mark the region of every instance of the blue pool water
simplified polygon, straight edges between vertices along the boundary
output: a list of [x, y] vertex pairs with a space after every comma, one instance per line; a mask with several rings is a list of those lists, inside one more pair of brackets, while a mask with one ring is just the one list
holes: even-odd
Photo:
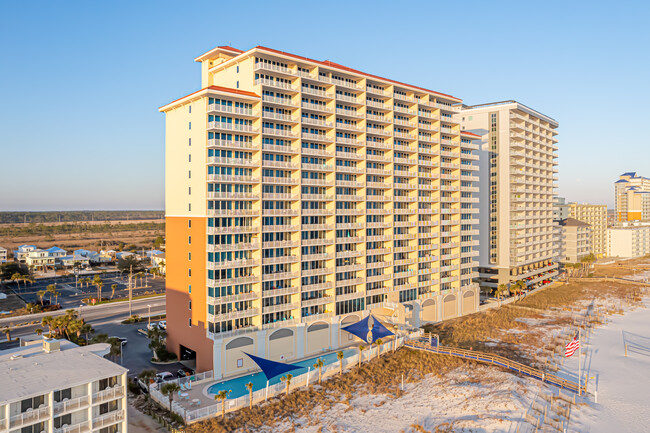
[[[266, 376], [261, 372], [248, 375], [218, 383], [213, 385], [208, 389], [208, 393], [215, 394], [222, 390], [232, 390], [227, 398], [232, 399], [248, 394], [245, 384], [249, 382], [253, 382], [253, 391], [257, 391], [266, 387]], [[324, 364], [328, 365], [338, 361], [336, 351], [328, 354], [292, 363], [304, 367], [290, 372], [292, 375], [297, 376], [306, 373], [309, 366], [314, 371], [313, 365], [318, 358], [322, 359]], [[356, 354], [358, 350], [352, 349], [347, 349], [343, 351], [346, 358]], [[273, 385], [279, 383], [282, 375], [273, 378], [269, 381], [269, 385]]]

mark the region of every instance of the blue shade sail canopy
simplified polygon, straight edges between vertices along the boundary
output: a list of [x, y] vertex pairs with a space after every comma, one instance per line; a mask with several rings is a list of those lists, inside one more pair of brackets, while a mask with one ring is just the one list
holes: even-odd
[[389, 330], [378, 320], [374, 318], [373, 317], [372, 340], [373, 342], [380, 338], [382, 338], [390, 336], [395, 335], [394, 333]]
[[277, 376], [288, 372], [294, 370], [304, 368], [304, 367], [292, 364], [287, 364], [270, 360], [252, 355], [244, 352], [250, 358], [259, 366], [266, 377], [268, 381], [269, 380]]
[[347, 326], [342, 328], [342, 330], [346, 331], [356, 336], [365, 342], [371, 343], [368, 340], [368, 334], [370, 330], [368, 322], [371, 316], [370, 315], [359, 321]]

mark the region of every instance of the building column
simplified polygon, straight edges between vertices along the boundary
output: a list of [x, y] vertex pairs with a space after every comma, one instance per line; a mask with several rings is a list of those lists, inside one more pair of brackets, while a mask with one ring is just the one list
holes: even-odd
[[46, 405], [50, 407], [50, 411], [51, 415], [48, 419], [47, 422], [47, 427], [48, 425], [47, 431], [51, 431], [50, 432], [54, 431], [54, 400], [53, 391], [50, 391], [46, 396]]
[[339, 348], [340, 344], [339, 340], [340, 328], [340, 324], [335, 317], [331, 319], [330, 326], [330, 345], [329, 349], [331, 350]]
[[222, 357], [223, 347], [223, 339], [213, 340], [213, 375], [214, 379], [219, 379], [223, 378], [223, 361]]
[[[267, 332], [266, 330], [257, 331], [257, 356], [268, 359], [268, 349], [266, 340]], [[273, 329], [270, 331], [274, 331]]]
[[305, 355], [304, 356], [305, 350], [306, 326], [303, 322], [299, 324], [297, 324], [294, 331], [296, 336], [296, 359], [302, 359]]
[[415, 328], [419, 328], [421, 325], [421, 316], [422, 310], [421, 305], [421, 301], [417, 300], [412, 303], [413, 308], [412, 311], [412, 324]]
[[436, 308], [437, 312], [436, 313], [437, 321], [440, 322], [443, 320], [443, 314], [442, 316], [443, 310], [443, 305], [444, 295], [440, 294], [437, 297], [436, 304]]

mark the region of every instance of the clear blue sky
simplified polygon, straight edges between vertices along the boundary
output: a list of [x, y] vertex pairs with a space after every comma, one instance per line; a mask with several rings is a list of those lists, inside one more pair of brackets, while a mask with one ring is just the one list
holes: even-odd
[[356, 1], [300, 2], [298, 7], [286, 2], [205, 1], [44, 2], [0, 1], [0, 168], [0, 210], [101, 209], [164, 209], [164, 116], [156, 108], [200, 88], [200, 67], [192, 58], [218, 45], [230, 44], [241, 49], [262, 45], [318, 59], [327, 59], [368, 72], [452, 94], [470, 105], [513, 98], [560, 121], [559, 194], [573, 200], [613, 205], [613, 182], [621, 172], [636, 171], [650, 177], [650, 141], [647, 129], [650, 78], [650, 8], [647, 2], [452, 2], [410, 2], [409, 15], [399, 9], [408, 2]]

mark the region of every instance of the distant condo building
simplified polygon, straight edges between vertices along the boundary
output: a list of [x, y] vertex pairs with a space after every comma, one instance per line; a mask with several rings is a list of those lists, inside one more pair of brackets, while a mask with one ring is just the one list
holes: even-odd
[[589, 224], [573, 218], [567, 218], [559, 221], [559, 225], [561, 229], [561, 243], [558, 250], [559, 261], [570, 263], [580, 263], [582, 259], [590, 254], [591, 250], [591, 232]]
[[[358, 71], [329, 61], [319, 61], [263, 47], [255, 47], [245, 52], [231, 47], [218, 47], [198, 57], [202, 73], [201, 89], [160, 108], [166, 115], [166, 247], [168, 348], [184, 359], [196, 359], [198, 371], [213, 370], [216, 378], [249, 372], [253, 367], [245, 352], [276, 360], [298, 359], [350, 344], [353, 338], [340, 328], [371, 313], [417, 325], [477, 311], [479, 290], [476, 284], [477, 170], [477, 134], [461, 131], [459, 123], [460, 98]], [[512, 109], [522, 127], [534, 128], [530, 139], [543, 141], [530, 163], [544, 164], [544, 174], [530, 174], [550, 185], [536, 196], [551, 199], [555, 122], [521, 108]], [[522, 261], [520, 269], [550, 270], [550, 247], [542, 240], [543, 250]]]
[[590, 251], [597, 259], [607, 255], [607, 209], [606, 205], [595, 205], [584, 203], [569, 203], [569, 217], [588, 224], [590, 228]]
[[650, 179], [644, 177], [638, 176], [636, 172], [628, 172], [621, 175], [615, 183], [615, 196], [616, 216], [617, 222], [638, 221], [650, 221]]
[[482, 136], [479, 164], [480, 168], [479, 229], [480, 238], [479, 255], [479, 281], [482, 286], [490, 288], [523, 280], [530, 286], [537, 286], [542, 282], [557, 276], [557, 262], [556, 236], [558, 228], [553, 222], [554, 196], [557, 168], [557, 121], [515, 101], [504, 101], [495, 103], [463, 107], [461, 114], [461, 128]]
[[650, 225], [646, 224], [632, 223], [623, 222], [616, 226], [607, 229], [608, 241], [608, 256], [613, 257], [621, 257], [625, 258], [634, 257], [641, 257], [650, 254]]

